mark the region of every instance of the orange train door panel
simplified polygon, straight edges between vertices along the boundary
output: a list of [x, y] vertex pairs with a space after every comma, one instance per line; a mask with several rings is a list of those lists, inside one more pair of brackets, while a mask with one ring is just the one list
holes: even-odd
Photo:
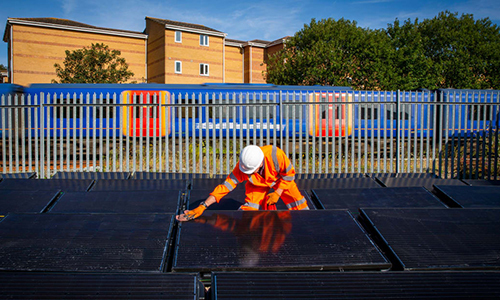
[[[352, 102], [352, 95], [344, 93], [313, 93], [309, 95], [309, 102], [323, 102], [323, 104], [313, 105], [309, 106], [309, 136], [328, 137], [336, 137], [350, 135], [351, 133], [353, 121], [352, 116], [352, 105], [342, 104], [343, 103]], [[325, 102], [331, 102], [335, 104], [325, 104]]]
[[165, 91], [124, 91], [122, 94], [123, 104], [135, 104], [124, 106], [122, 109], [123, 114], [122, 119], [122, 131], [123, 135], [128, 136], [140, 137], [141, 136], [157, 137], [169, 135], [170, 131], [169, 112], [168, 107], [164, 106], [160, 108], [159, 104], [169, 104], [170, 94]]

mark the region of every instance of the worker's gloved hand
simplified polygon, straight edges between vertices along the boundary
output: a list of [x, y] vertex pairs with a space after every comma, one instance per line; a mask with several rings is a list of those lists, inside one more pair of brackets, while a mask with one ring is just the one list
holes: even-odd
[[273, 192], [266, 195], [266, 197], [265, 202], [266, 200], [267, 205], [273, 205], [277, 203], [280, 197], [280, 196], [277, 192]]
[[206, 209], [207, 208], [203, 203], [199, 205], [199, 206], [192, 210], [186, 210], [184, 213], [184, 214], [179, 215], [175, 218], [179, 221], [187, 221], [192, 220], [201, 216]]

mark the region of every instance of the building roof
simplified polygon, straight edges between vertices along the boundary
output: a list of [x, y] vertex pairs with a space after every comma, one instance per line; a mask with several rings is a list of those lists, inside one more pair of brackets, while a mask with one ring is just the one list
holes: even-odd
[[182, 22], [170, 20], [154, 18], [152, 17], [146, 17], [146, 19], [148, 19], [164, 25], [165, 25], [166, 28], [175, 29], [185, 31], [204, 33], [210, 34], [218, 36], [226, 36], [227, 34], [223, 32], [207, 27], [203, 25]]
[[9, 33], [8, 29], [11, 24], [15, 24], [35, 26], [71, 30], [78, 31], [82, 31], [105, 34], [125, 36], [132, 37], [136, 37], [145, 39], [148, 37], [143, 32], [115, 29], [109, 28], [99, 27], [83, 23], [65, 19], [55, 18], [8, 18], [6, 27], [3, 39], [6, 43], [8, 41]]

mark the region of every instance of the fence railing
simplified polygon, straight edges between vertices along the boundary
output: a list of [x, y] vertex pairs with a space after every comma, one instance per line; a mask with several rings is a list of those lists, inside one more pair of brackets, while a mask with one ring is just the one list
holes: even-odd
[[152, 95], [148, 97], [125, 94], [72, 94], [2, 95], [0, 99], [0, 173], [36, 172], [42, 178], [49, 177], [57, 171], [137, 171], [228, 174], [237, 162], [239, 151], [247, 144], [274, 144], [283, 149], [289, 156], [298, 173], [413, 173], [432, 172], [444, 178], [482, 178], [495, 179], [500, 175], [499, 108], [499, 91], [473, 91], [453, 90], [413, 92], [393, 91], [385, 92], [363, 91], [317, 92], [283, 93], [205, 93]]

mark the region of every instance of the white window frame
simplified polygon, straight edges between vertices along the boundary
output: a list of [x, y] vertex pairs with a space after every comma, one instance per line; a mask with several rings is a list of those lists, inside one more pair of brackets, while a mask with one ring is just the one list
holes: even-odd
[[209, 76], [209, 64], [201, 63], [200, 64], [200, 76]]
[[[182, 62], [180, 61], [175, 61], [174, 68], [175, 73], [178, 74], [182, 74]], [[178, 72], [177, 68], [178, 64], [180, 66], [180, 70]]]
[[207, 46], [208, 48], [209, 44], [209, 36], [207, 35], [200, 34], [200, 45], [203, 46]]

